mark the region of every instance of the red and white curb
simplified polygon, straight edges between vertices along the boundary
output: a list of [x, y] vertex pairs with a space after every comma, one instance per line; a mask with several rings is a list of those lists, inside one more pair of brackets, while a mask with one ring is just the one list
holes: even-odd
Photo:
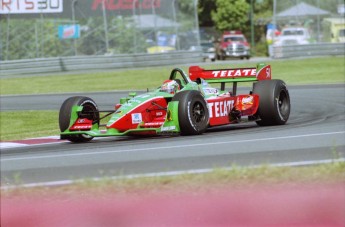
[[50, 144], [61, 143], [66, 142], [66, 140], [60, 140], [60, 137], [58, 136], [50, 136], [48, 137], [36, 138], [20, 140], [10, 141], [1, 141], [0, 144], [0, 148], [2, 149], [13, 148], [24, 147], [34, 145]]

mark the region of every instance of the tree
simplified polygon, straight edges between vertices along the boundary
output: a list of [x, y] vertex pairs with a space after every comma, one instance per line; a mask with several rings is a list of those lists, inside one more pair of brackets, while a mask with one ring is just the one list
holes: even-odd
[[215, 3], [216, 8], [211, 11], [211, 17], [214, 22], [217, 29], [221, 31], [230, 30], [246, 30], [248, 22], [249, 4], [244, 0], [216, 0]]
[[212, 19], [211, 14], [211, 10], [213, 10], [216, 8], [215, 1], [213, 0], [200, 0], [198, 6], [199, 21], [199, 25], [202, 27], [212, 27], [214, 26], [214, 22]]

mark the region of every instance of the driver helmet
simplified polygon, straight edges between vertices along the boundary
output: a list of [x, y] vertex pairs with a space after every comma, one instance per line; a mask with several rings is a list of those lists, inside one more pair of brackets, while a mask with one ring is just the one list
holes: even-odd
[[166, 92], [172, 94], [176, 93], [176, 92], [181, 89], [180, 88], [179, 84], [174, 80], [165, 80], [160, 89], [161, 92]]

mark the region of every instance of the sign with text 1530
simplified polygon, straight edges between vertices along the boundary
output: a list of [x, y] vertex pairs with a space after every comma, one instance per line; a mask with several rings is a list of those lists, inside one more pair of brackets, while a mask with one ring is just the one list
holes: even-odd
[[0, 14], [24, 14], [45, 13], [59, 13], [63, 12], [63, 0], [0, 0]]

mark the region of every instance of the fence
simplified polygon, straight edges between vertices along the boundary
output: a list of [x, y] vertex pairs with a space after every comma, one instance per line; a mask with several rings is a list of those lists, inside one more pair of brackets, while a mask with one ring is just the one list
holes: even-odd
[[[154, 54], [127, 54], [107, 56], [89, 56], [49, 58], [20, 60], [2, 61], [0, 65], [0, 78], [13, 75], [28, 74], [34, 74], [70, 71], [71, 72], [97, 70], [106, 70], [127, 68], [144, 67], [168, 65], [176, 65], [188, 63], [200, 63], [203, 59], [202, 53], [195, 51], [173, 51], [173, 52]], [[278, 59], [285, 58], [315, 56], [327, 56], [340, 55], [345, 56], [345, 43], [320, 43], [316, 44], [294, 45], [273, 46], [273, 53], [272, 58]]]
[[176, 0], [45, 0], [17, 1], [0, 1], [0, 61], [25, 59], [76, 56], [114, 54], [140, 54], [154, 51], [156, 46], [172, 49], [178, 51], [185, 51], [199, 44], [199, 31], [197, 17], [197, 0], [186, 0], [182, 1]]
[[153, 66], [172, 65], [185, 64], [186, 62], [191, 63], [198, 63], [202, 61], [203, 57], [201, 52], [193, 51], [175, 51], [173, 52], [154, 54], [132, 54], [130, 55], [126, 54], [109, 56], [94, 56], [72, 57], [47, 58], [39, 59], [14, 60], [8, 61], [2, 61], [0, 65], [0, 78], [12, 75], [27, 74], [34, 74], [59, 72], [68, 71], [79, 71], [102, 70], [106, 70], [124, 68], [147, 67]]

